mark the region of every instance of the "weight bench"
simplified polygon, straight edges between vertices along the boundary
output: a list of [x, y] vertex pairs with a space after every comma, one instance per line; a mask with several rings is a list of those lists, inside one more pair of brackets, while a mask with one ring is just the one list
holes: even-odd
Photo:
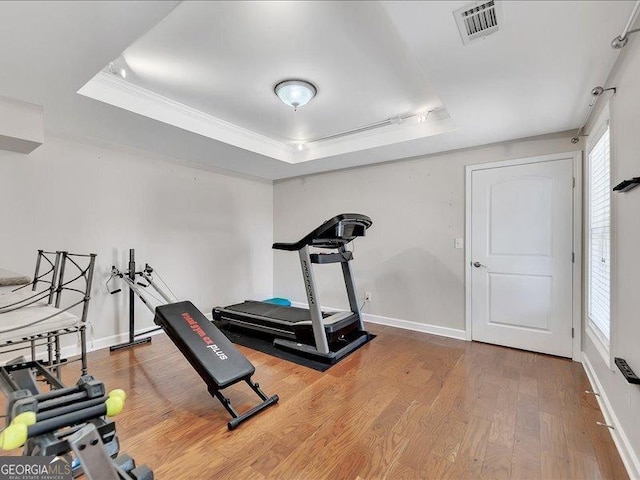
[[[216, 327], [188, 300], [156, 307], [154, 322], [162, 328], [205, 382], [211, 395], [218, 399], [233, 418], [227, 425], [230, 431], [236, 428], [239, 424], [279, 401], [278, 394], [268, 398], [251, 379], [256, 369], [221, 331]], [[222, 394], [221, 390], [244, 380], [254, 392], [262, 399], [262, 402], [240, 415], [232, 406], [230, 400]]]

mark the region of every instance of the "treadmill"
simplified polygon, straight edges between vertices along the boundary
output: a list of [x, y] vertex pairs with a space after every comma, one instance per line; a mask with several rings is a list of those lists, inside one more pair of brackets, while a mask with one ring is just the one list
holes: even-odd
[[[236, 326], [248, 332], [259, 332], [266, 333], [274, 337], [273, 343], [277, 347], [326, 363], [333, 364], [368, 341], [370, 337], [363, 324], [359, 307], [350, 263], [353, 259], [353, 254], [345, 247], [357, 237], [364, 236], [373, 222], [368, 216], [351, 213], [344, 213], [329, 219], [300, 240], [293, 243], [274, 243], [272, 249], [298, 252], [305, 286], [309, 309], [276, 305], [270, 303], [250, 300], [225, 307], [217, 307], [213, 309], [213, 318], [216, 323]], [[325, 265], [340, 262], [351, 311], [326, 313], [321, 311], [312, 265]], [[310, 247], [334, 251], [311, 253]]]

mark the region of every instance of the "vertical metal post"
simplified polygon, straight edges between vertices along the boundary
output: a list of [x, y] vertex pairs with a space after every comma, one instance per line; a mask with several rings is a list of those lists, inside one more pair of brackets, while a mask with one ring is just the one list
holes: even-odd
[[61, 294], [63, 287], [64, 281], [65, 269], [68, 252], [64, 251], [62, 253], [62, 261], [61, 261], [59, 277], [58, 284], [55, 290], [56, 294], [55, 307], [58, 308], [60, 307], [61, 298]]
[[[344, 280], [351, 311], [358, 315], [359, 326], [360, 330], [364, 330], [364, 326], [361, 315], [354, 281], [350, 261], [345, 262], [341, 262], [341, 264]], [[341, 246], [339, 250], [343, 255], [347, 251], [345, 246]]]
[[310, 255], [309, 247], [305, 245], [299, 252], [303, 278], [305, 286], [311, 317], [316, 348], [320, 353], [329, 354], [329, 349], [327, 339], [324, 328], [324, 324], [320, 306], [318, 299]]
[[35, 291], [37, 287], [39, 271], [40, 266], [41, 262], [41, 258], [43, 255], [43, 250], [38, 250], [38, 252], [36, 264], [32, 289], [32, 291]]
[[82, 375], [87, 375], [87, 361], [86, 338], [86, 325], [82, 324], [80, 328], [81, 346], [81, 369]]
[[87, 375], [87, 357], [86, 334], [86, 322], [88, 311], [89, 301], [91, 297], [91, 290], [94, 271], [96, 254], [90, 254], [89, 264], [87, 268], [86, 279], [86, 287], [80, 330], [81, 356], [81, 369], [82, 375]]
[[[137, 339], [135, 338], [145, 334], [136, 334], [135, 327], [135, 302], [136, 292], [141, 289], [136, 283], [135, 249], [129, 249], [129, 258], [128, 270], [123, 273], [122, 279], [126, 282], [129, 289], [129, 326], [128, 341], [120, 344], [110, 346], [110, 351], [120, 350], [142, 344], [151, 343], [151, 336]], [[140, 293], [138, 293], [139, 299], [153, 312], [155, 312], [154, 307], [150, 305]]]
[[55, 334], [54, 338], [55, 350], [55, 363], [56, 365], [55, 370], [56, 376], [60, 381], [61, 379], [61, 358], [60, 339], [59, 334]]
[[82, 316], [81, 320], [83, 324], [85, 323], [87, 318], [89, 301], [91, 297], [91, 292], [92, 280], [94, 272], [96, 254], [90, 254], [90, 258], [85, 277], [86, 283], [86, 289], [84, 299]]
[[54, 266], [53, 267], [51, 282], [49, 290], [48, 304], [52, 304], [54, 294], [56, 290], [58, 281], [58, 276], [60, 265], [61, 252], [57, 251], [55, 254]]
[[52, 346], [53, 338], [50, 332], [47, 336], [47, 347], [48, 361], [48, 365], [50, 368], [53, 364], [53, 353]]
[[[135, 295], [133, 290], [129, 289], [129, 342], [132, 343], [135, 341]], [[135, 261], [135, 249], [130, 249], [129, 254], [128, 275], [130, 280], [135, 283], [136, 268]]]

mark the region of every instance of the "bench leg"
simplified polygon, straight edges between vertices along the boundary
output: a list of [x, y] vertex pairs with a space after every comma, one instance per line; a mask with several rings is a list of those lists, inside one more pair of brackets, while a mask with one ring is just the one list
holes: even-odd
[[258, 413], [272, 405], [276, 404], [279, 400], [278, 394], [271, 397], [269, 397], [259, 389], [259, 384], [251, 382], [251, 379], [245, 379], [246, 382], [251, 388], [263, 401], [263, 402], [253, 407], [244, 413], [240, 414], [235, 410], [231, 404], [231, 400], [222, 394], [220, 390], [218, 390], [214, 387], [209, 387], [209, 393], [218, 399], [233, 418], [227, 424], [229, 430], [235, 429], [239, 424], [252, 417]]
[[238, 414], [231, 404], [231, 400], [225, 396], [220, 391], [210, 387], [208, 390], [211, 395], [217, 398], [224, 407], [230, 414], [234, 418], [238, 417]]

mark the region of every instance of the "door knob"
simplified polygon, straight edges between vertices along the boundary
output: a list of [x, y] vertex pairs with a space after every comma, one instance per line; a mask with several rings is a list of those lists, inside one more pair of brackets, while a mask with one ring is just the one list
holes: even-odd
[[472, 265], [477, 268], [484, 267], [486, 268], [486, 266], [477, 261], [475, 262], [473, 262]]

